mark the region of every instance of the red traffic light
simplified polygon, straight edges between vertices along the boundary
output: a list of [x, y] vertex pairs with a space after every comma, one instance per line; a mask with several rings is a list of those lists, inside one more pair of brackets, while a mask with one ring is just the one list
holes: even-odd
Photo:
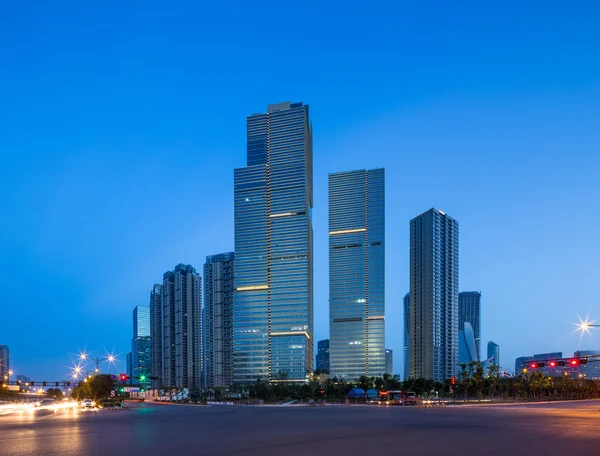
[[557, 363], [554, 361], [550, 361], [549, 364], [550, 367], [556, 367]]
[[453, 376], [451, 379], [451, 383], [452, 385], [456, 385], [456, 377]]
[[537, 364], [535, 363], [531, 363], [530, 366], [531, 369], [533, 369], [537, 368]]
[[576, 359], [574, 359], [570, 361], [570, 365], [575, 366], [579, 364], [578, 360]]
[[127, 375], [125, 374], [121, 374], [120, 377], [121, 381], [126, 381], [127, 377]]

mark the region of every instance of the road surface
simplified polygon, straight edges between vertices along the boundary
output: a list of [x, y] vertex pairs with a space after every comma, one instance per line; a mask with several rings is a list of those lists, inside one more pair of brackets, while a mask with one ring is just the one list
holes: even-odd
[[133, 405], [128, 411], [83, 411], [77, 410], [29, 412], [0, 416], [0, 452], [1, 456], [18, 455], [179, 455], [301, 455], [306, 456], [331, 455], [461, 455], [509, 456], [528, 455], [600, 455], [600, 401], [515, 406], [455, 407], [432, 409], [404, 407], [355, 406], [297, 407], [247, 407], [213, 406], [208, 407], [152, 404]]

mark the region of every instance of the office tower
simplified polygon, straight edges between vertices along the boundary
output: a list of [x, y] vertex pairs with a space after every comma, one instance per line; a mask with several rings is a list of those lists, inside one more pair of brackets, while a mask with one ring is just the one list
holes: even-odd
[[329, 270], [330, 340], [330, 374], [351, 381], [363, 376], [382, 376], [385, 371], [385, 184], [384, 169], [373, 169], [329, 174]]
[[460, 329], [458, 333], [459, 343], [459, 365], [464, 364], [468, 364], [474, 361], [479, 361], [477, 354], [476, 341], [474, 335], [474, 330], [471, 324], [467, 322], [465, 322], [462, 329]]
[[233, 302], [234, 280], [234, 253], [230, 252], [216, 255], [207, 256], [204, 268], [203, 345], [204, 349], [203, 386], [212, 388], [230, 386], [232, 382], [233, 354]]
[[159, 388], [162, 384], [163, 365], [162, 364], [163, 351], [162, 322], [162, 285], [158, 284], [154, 284], [153, 288], [150, 294], [150, 322], [151, 344], [151, 361], [152, 365], [151, 372], [153, 378], [151, 381], [152, 388]]
[[269, 106], [266, 113], [251, 115], [247, 120], [247, 166], [234, 171], [235, 268], [234, 317], [234, 383], [254, 383], [259, 379], [263, 381], [287, 381], [306, 382], [312, 373], [314, 364], [313, 333], [313, 300], [312, 165], [312, 129], [309, 119], [309, 107], [300, 103], [282, 103]]
[[487, 345], [487, 359], [491, 363], [498, 365], [500, 365], [500, 350], [499, 345], [493, 342], [494, 341], [489, 341]]
[[590, 362], [593, 360], [586, 360], [589, 361], [585, 364], [580, 364], [575, 368], [577, 371], [577, 375], [582, 374], [584, 378], [597, 380], [600, 379], [600, 362], [597, 361], [600, 355], [600, 351], [596, 350], [579, 350], [574, 353], [574, 358], [589, 357], [594, 357], [595, 362]]
[[385, 349], [385, 373], [392, 375], [393, 375], [393, 350], [389, 349]]
[[481, 359], [480, 340], [480, 329], [481, 293], [475, 291], [459, 292], [459, 309], [458, 330], [462, 332], [465, 322], [470, 323], [473, 330], [476, 350], [474, 361], [478, 361]]
[[321, 373], [330, 373], [330, 339], [326, 339], [318, 342], [318, 348], [316, 358], [316, 369]]
[[161, 386], [168, 387], [197, 389], [201, 388], [201, 312], [201, 278], [191, 265], [178, 264], [174, 270], [164, 273], [163, 279], [161, 303], [162, 307], [162, 365]]
[[531, 356], [526, 356], [522, 357], [516, 358], [515, 363], [515, 375], [517, 375], [521, 374], [526, 367], [526, 363], [533, 361], [533, 357]]
[[132, 350], [132, 374], [135, 379], [134, 384], [139, 384], [141, 388], [146, 389], [150, 388], [150, 377], [152, 373], [151, 334], [150, 327], [151, 323], [150, 312], [150, 307], [142, 306], [136, 306], [133, 311], [133, 327]]
[[7, 377], [10, 369], [9, 356], [9, 347], [6, 345], [0, 345], [0, 381]]
[[458, 355], [458, 302], [459, 268], [459, 235], [458, 222], [440, 210], [432, 209], [414, 218], [410, 223], [410, 377], [430, 379], [441, 382], [456, 374]]
[[408, 293], [403, 297], [404, 311], [403, 313], [404, 317], [404, 334], [403, 357], [403, 376], [404, 380], [408, 380], [410, 375], [410, 293]]

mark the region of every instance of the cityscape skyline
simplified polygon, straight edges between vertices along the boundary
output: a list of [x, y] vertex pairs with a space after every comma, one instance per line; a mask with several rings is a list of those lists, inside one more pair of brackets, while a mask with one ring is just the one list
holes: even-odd
[[[598, 349], [597, 340], [571, 332], [578, 317], [600, 318], [592, 284], [600, 272], [593, 259], [600, 254], [600, 244], [592, 229], [600, 220], [593, 210], [586, 225], [571, 222], [597, 204], [600, 133], [596, 126], [600, 113], [599, 66], [588, 58], [597, 49], [594, 16], [573, 8], [522, 8], [509, 18], [504, 8], [434, 10], [418, 5], [387, 4], [385, 14], [375, 14], [377, 21], [349, 9], [343, 21], [331, 21], [334, 10], [265, 8], [265, 15], [246, 10], [255, 21], [241, 21], [230, 28], [197, 28], [200, 7], [182, 8], [169, 22], [160, 8], [144, 8], [144, 20], [133, 24], [125, 18], [139, 10], [124, 5], [124, 16], [102, 11], [82, 15], [83, 10], [10, 9], [0, 33], [15, 50], [7, 56], [3, 88], [3, 132], [0, 144], [8, 171], [0, 183], [6, 220], [0, 240], [2, 277], [10, 278], [6, 298], [5, 320], [19, 323], [23, 307], [36, 315], [29, 323], [30, 337], [23, 338], [18, 324], [3, 329], [0, 342], [10, 347], [12, 368], [29, 376], [62, 377], [67, 355], [85, 347], [114, 350], [123, 369], [129, 342], [132, 306], [147, 304], [148, 289], [167, 268], [180, 262], [200, 266], [206, 255], [233, 250], [232, 169], [245, 163], [244, 117], [278, 100], [302, 100], [311, 105], [314, 133], [315, 340], [328, 338], [327, 229], [327, 174], [351, 169], [386, 167], [388, 277], [394, 278], [386, 292], [386, 320], [402, 322], [401, 298], [408, 289], [408, 219], [435, 205], [462, 221], [461, 290], [482, 290], [485, 297], [484, 338], [500, 344], [504, 368], [525, 353]], [[315, 33], [289, 35], [262, 53], [248, 52], [246, 36], [267, 37], [274, 21], [288, 22], [292, 16]], [[402, 332], [386, 332], [386, 346], [394, 349], [396, 371], [402, 371]], [[31, 287], [26, 276], [14, 272], [27, 268], [37, 271], [39, 283]], [[195, 207], [166, 189], [197, 196]], [[107, 24], [112, 33], [92, 33], [97, 23]], [[48, 337], [49, 322], [57, 333], [68, 335], [68, 339]], [[73, 29], [78, 38], [65, 43], [63, 31]], [[290, 53], [309, 56], [300, 66]], [[216, 15], [229, 13], [224, 5], [215, 5]], [[365, 30], [363, 40], [356, 39], [355, 29]], [[192, 58], [209, 44], [203, 59]], [[554, 52], [542, 52], [550, 39]]]

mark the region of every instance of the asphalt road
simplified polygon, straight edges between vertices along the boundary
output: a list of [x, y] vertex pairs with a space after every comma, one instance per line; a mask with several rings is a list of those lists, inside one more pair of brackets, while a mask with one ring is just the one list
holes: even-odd
[[335, 455], [461, 455], [509, 456], [526, 455], [600, 455], [600, 401], [518, 406], [450, 407], [440, 409], [364, 406], [288, 407], [242, 407], [220, 406], [205, 407], [150, 404], [137, 405], [126, 411], [91, 411], [27, 412], [0, 417], [0, 455], [142, 455], [274, 455], [330, 456]]

